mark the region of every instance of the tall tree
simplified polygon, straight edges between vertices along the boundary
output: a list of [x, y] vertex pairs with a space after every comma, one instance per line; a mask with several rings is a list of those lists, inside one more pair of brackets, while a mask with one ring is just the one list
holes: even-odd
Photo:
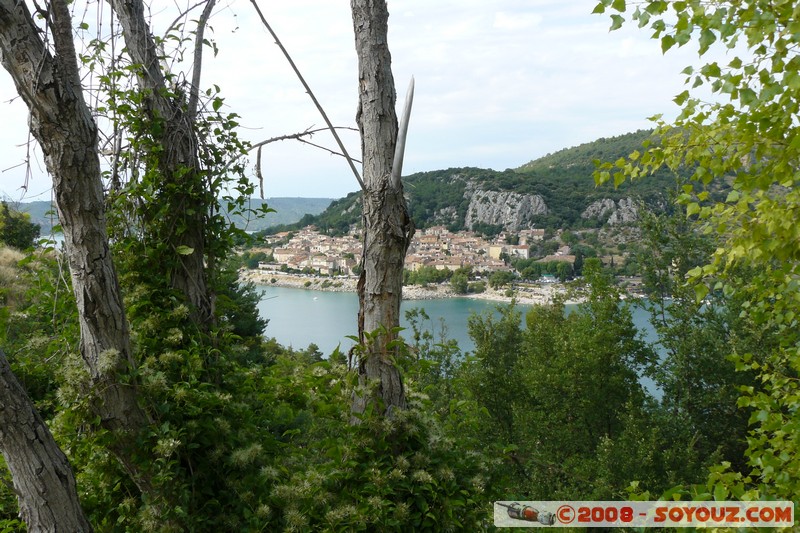
[[205, 263], [207, 243], [206, 225], [207, 221], [208, 189], [198, 155], [198, 140], [195, 128], [198, 103], [198, 87], [201, 64], [202, 32], [215, 0], [208, 0], [199, 24], [195, 54], [193, 84], [189, 88], [189, 95], [171, 86], [161, 68], [159, 52], [145, 16], [144, 3], [140, 0], [109, 0], [121, 24], [128, 54], [134, 63], [149, 125], [148, 129], [158, 146], [154, 160], [148, 163], [159, 175], [157, 211], [148, 221], [159, 229], [154, 232], [168, 243], [166, 256], [157, 260], [165, 265], [170, 265], [168, 276], [174, 288], [180, 290], [192, 306], [196, 321], [206, 326], [213, 318], [213, 299], [209, 290]]
[[[404, 130], [398, 138], [398, 124], [395, 109], [396, 96], [391, 66], [391, 56], [388, 45], [388, 10], [385, 0], [351, 0], [356, 47], [359, 63], [359, 101], [357, 120], [361, 135], [363, 160], [363, 218], [365, 231], [364, 242], [363, 268], [358, 285], [359, 302], [359, 337], [364, 348], [358, 367], [361, 390], [354, 398], [353, 413], [363, 413], [371, 402], [378, 400], [380, 413], [388, 413], [394, 408], [404, 408], [406, 403], [402, 376], [393, 359], [397, 354], [397, 345], [391, 342], [397, 338], [396, 329], [399, 325], [404, 259], [414, 231], [405, 200], [400, 176], [402, 169]], [[405, 107], [409, 110], [412, 90]], [[402, 129], [407, 128], [407, 117]]]
[[[744, 301], [742, 314], [760, 328], [776, 330], [781, 343], [762, 361], [754, 361], [753, 353], [745, 350], [734, 354], [739, 368], [756, 370], [759, 387], [745, 387], [738, 404], [752, 408], [748, 455], [753, 483], [748, 499], [768, 497], [797, 501], [800, 496], [800, 478], [786, 473], [800, 471], [800, 397], [797, 393], [800, 363], [798, 278], [800, 274], [800, 242], [796, 220], [800, 204], [800, 122], [800, 22], [797, 2], [753, 0], [747, 2], [690, 0], [678, 2], [647, 0], [630, 7], [624, 0], [601, 0], [594, 12], [612, 11], [612, 30], [624, 25], [626, 12], [641, 27], [649, 26], [664, 51], [690, 44], [697, 45], [702, 64], [685, 68], [687, 89], [673, 99], [682, 109], [672, 125], [659, 119], [657, 132], [661, 142], [598, 170], [597, 181], [614, 179], [615, 183], [652, 173], [661, 168], [689, 168], [693, 174], [680, 199], [686, 206], [688, 216], [698, 218], [707, 233], [717, 233], [722, 241], [707, 264], [687, 272], [701, 301], [712, 286]], [[730, 482], [745, 476], [715, 472], [712, 482], [721, 480], [714, 493], [742, 495], [745, 489]], [[732, 188], [724, 201], [712, 202], [708, 189], [714, 180], [726, 182]], [[710, 89], [715, 98], [699, 97], [693, 91], [702, 86]], [[724, 61], [709, 57], [708, 52], [718, 46], [725, 54]]]
[[80, 350], [91, 380], [91, 407], [102, 425], [116, 435], [112, 448], [123, 465], [144, 492], [150, 484], [134, 462], [129, 452], [137, 434], [149, 421], [137, 402], [137, 390], [128, 378], [134, 367], [129, 332], [116, 273], [109, 248], [104, 209], [104, 200], [97, 146], [97, 127], [84, 100], [73, 39], [71, 19], [66, 2], [50, 2], [47, 11], [40, 12], [52, 37], [52, 50], [42, 39], [42, 35], [25, 3], [11, 0], [1, 0], [0, 5], [0, 61], [13, 78], [19, 94], [30, 110], [30, 129], [42, 148], [48, 171], [52, 177], [58, 215], [63, 229], [66, 255], [78, 308], [81, 339]]

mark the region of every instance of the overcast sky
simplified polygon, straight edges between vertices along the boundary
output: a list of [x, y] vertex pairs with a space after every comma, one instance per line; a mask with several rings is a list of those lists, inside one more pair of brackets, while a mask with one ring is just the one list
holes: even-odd
[[[649, 32], [632, 26], [610, 33], [608, 16], [590, 14], [597, 0], [390, 0], [389, 40], [400, 108], [411, 76], [416, 78], [416, 92], [403, 174], [469, 165], [500, 170], [517, 167], [546, 153], [651, 126], [646, 117], [661, 113], [668, 117], [676, 113], [672, 98], [684, 89], [681, 69], [696, 61], [696, 52], [686, 49], [662, 56], [658, 42], [649, 39]], [[241, 114], [242, 137], [254, 142], [323, 125], [322, 119], [256, 15], [249, 0], [221, 0], [210, 23], [220, 54], [206, 57], [202, 86], [220, 85], [227, 109]], [[260, 0], [260, 6], [333, 121], [338, 126], [355, 126], [357, 72], [349, 4], [346, 0]], [[262, 153], [266, 196], [340, 197], [359, 188], [344, 160], [293, 141], [270, 144]], [[0, 194], [13, 200], [49, 199], [51, 185], [36, 147], [27, 193], [21, 188], [25, 178], [25, 161], [28, 116], [7, 73], [0, 69]], [[156, 33], [175, 18], [173, 0], [152, 0], [151, 5]], [[344, 133], [349, 151], [360, 157], [357, 133]], [[329, 134], [319, 133], [312, 141], [334, 147]]]

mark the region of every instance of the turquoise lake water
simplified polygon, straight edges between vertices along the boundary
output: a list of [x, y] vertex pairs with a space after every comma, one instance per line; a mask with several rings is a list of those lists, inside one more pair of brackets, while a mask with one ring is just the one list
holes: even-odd
[[[263, 295], [258, 307], [261, 315], [270, 320], [265, 335], [276, 338], [281, 344], [303, 350], [313, 341], [325, 355], [331, 353], [339, 343], [343, 351], [349, 349], [354, 342], [345, 336], [357, 334], [357, 322], [358, 301], [355, 293], [339, 292], [328, 292], [257, 285], [257, 290]], [[469, 337], [467, 328], [468, 318], [474, 313], [496, 312], [497, 302], [464, 298], [447, 298], [445, 299], [403, 301], [401, 305], [402, 317], [401, 326], [409, 328], [404, 316], [405, 311], [414, 308], [423, 308], [431, 319], [428, 328], [438, 334], [442, 318], [447, 328], [447, 337], [457, 341], [462, 351], [473, 351], [474, 345]], [[634, 306], [632, 319], [647, 340], [656, 340], [647, 312]], [[524, 315], [529, 306], [518, 305]]]

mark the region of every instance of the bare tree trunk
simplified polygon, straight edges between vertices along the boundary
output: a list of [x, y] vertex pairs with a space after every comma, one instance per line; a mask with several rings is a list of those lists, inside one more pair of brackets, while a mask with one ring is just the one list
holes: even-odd
[[[139, 0], [109, 0], [121, 24], [127, 49], [134, 63], [139, 65], [139, 86], [145, 97], [147, 117], [154, 123], [162, 122], [161, 149], [158, 167], [165, 184], [163, 200], [169, 204], [169, 220], [161, 221], [168, 231], [164, 237], [179, 260], [179, 267], [169, 274], [174, 288], [181, 291], [192, 305], [196, 321], [201, 324], [208, 324], [213, 318], [213, 302], [209, 291], [204, 261], [206, 237], [206, 188], [197, 154], [197, 141], [194, 127], [196, 100], [191, 109], [184, 97], [170, 98], [172, 93], [159, 66], [159, 57], [155, 42], [145, 18], [143, 1]], [[177, 254], [178, 247], [188, 247], [192, 253]], [[195, 78], [199, 80], [199, 62], [195, 62]], [[190, 88], [194, 96], [197, 88]]]
[[[388, 344], [397, 337], [394, 328], [398, 327], [405, 255], [414, 231], [407, 209], [400, 180], [391, 179], [398, 129], [395, 107], [396, 96], [387, 39], [388, 27], [388, 12], [385, 0], [351, 0], [357, 54], [359, 59], [359, 105], [357, 118], [362, 140], [364, 193], [363, 198], [364, 243], [363, 268], [358, 286], [360, 306], [359, 315], [359, 337], [367, 351], [357, 365], [361, 389], [354, 397], [352, 409], [353, 413], [363, 413], [369, 404], [376, 401], [381, 413], [388, 414], [394, 408], [404, 408], [406, 404], [403, 384], [400, 372], [394, 361], [398, 349]], [[370, 340], [365, 333], [381, 332]]]
[[11, 473], [20, 508], [20, 516], [27, 525], [29, 531], [74, 532], [87, 532], [92, 530], [80, 506], [77, 494], [75, 480], [70, 465], [24, 390], [12, 372], [4, 353], [0, 349], [0, 449]]
[[137, 393], [133, 385], [120, 382], [133, 368], [129, 330], [124, 311], [117, 277], [108, 245], [100, 165], [97, 149], [97, 129], [83, 97], [73, 40], [71, 20], [67, 5], [64, 1], [51, 2], [47, 14], [57, 61], [45, 45], [24, 2], [0, 0], [0, 61], [13, 78], [18, 91], [30, 110], [30, 129], [42, 148], [47, 168], [52, 177], [59, 217], [63, 229], [67, 258], [78, 308], [81, 338], [80, 350], [90, 374], [93, 395], [92, 407], [104, 427], [113, 431], [117, 438], [115, 453], [140, 487], [145, 491], [148, 483], [139, 475], [127, 452], [136, 435], [149, 421], [137, 402]]

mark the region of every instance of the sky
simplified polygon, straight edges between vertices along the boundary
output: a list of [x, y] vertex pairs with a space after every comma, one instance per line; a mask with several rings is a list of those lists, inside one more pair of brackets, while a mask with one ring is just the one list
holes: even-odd
[[[610, 33], [608, 15], [591, 15], [597, 0], [389, 0], [389, 41], [400, 110], [412, 75], [416, 86], [403, 174], [467, 166], [505, 170], [564, 148], [652, 126], [647, 118], [659, 113], [669, 118], [678, 112], [672, 98], [685, 89], [683, 68], [698, 61], [694, 49], [682, 49], [662, 55], [659, 43], [632, 24]], [[219, 86], [226, 101], [224, 109], [241, 115], [241, 138], [254, 142], [325, 125], [321, 117], [248, 0], [219, 0], [206, 37], [214, 40], [219, 51], [216, 56], [206, 53], [201, 87]], [[259, 0], [260, 7], [335, 125], [355, 127], [357, 96], [357, 64], [349, 2], [342, 0]], [[267, 144], [261, 156], [266, 197], [342, 197], [359, 187], [344, 159], [294, 141]], [[49, 200], [52, 186], [37, 146], [27, 147], [27, 110], [19, 98], [9, 75], [0, 69], [0, 196], [13, 201]], [[195, 4], [184, 0], [151, 0], [154, 33], [159, 33], [176, 17], [176, 5]], [[341, 133], [349, 152], [360, 159], [360, 143], [356, 132]], [[315, 134], [312, 141], [335, 149], [333, 138], [327, 132]], [[107, 4], [95, 1], [89, 3], [88, 20]], [[29, 150], [32, 157], [29, 175], [24, 162]], [[248, 168], [253, 175], [254, 154]]]

